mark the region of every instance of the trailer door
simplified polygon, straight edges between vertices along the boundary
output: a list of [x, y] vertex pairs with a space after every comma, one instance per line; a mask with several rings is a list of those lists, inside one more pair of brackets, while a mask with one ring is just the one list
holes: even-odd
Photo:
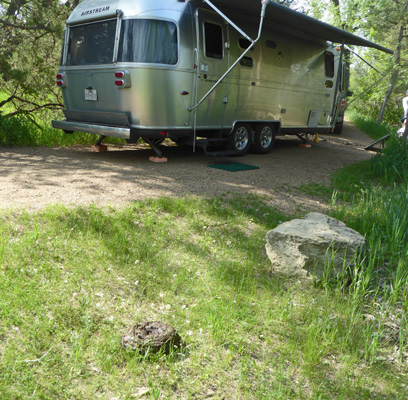
[[[210, 12], [199, 8], [196, 19], [198, 36], [197, 43], [197, 62], [198, 66], [197, 83], [197, 94], [196, 103], [200, 101], [211, 89], [221, 76], [225, 73], [229, 66], [228, 26], [216, 13]], [[216, 128], [222, 128], [224, 124], [224, 119], [227, 95], [227, 82], [228, 78], [225, 78], [203, 102], [197, 109], [197, 129]]]

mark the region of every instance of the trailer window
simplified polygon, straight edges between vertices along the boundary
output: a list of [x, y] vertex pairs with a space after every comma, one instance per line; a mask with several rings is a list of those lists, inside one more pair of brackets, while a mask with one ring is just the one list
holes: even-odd
[[207, 58], [222, 59], [223, 57], [223, 35], [221, 26], [210, 22], [205, 22], [204, 25], [205, 49], [205, 54]]
[[325, 73], [326, 77], [333, 78], [334, 76], [334, 68], [335, 70], [334, 61], [334, 54], [330, 52], [325, 52]]
[[61, 52], [60, 57], [60, 64], [62, 67], [63, 63], [64, 53], [65, 41], [65, 37], [63, 40]]
[[120, 44], [118, 54], [118, 61], [167, 64], [175, 65], [178, 61], [177, 29], [175, 24], [169, 21], [142, 19], [123, 20], [120, 38]]
[[69, 33], [69, 38], [67, 60], [67, 65], [72, 66], [78, 65], [101, 64], [112, 64], [116, 27], [116, 20], [107, 21], [71, 27]]

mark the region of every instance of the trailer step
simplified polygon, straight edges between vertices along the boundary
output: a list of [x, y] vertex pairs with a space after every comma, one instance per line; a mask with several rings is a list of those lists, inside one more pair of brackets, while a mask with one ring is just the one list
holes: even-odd
[[363, 148], [366, 150], [377, 151], [377, 152], [381, 150], [379, 149], [374, 147], [378, 144], [380, 144], [382, 149], [385, 147], [385, 141], [386, 141], [390, 138], [390, 134], [388, 134], [374, 141], [368, 145]]
[[205, 139], [200, 139], [196, 141], [196, 145], [202, 148], [204, 152], [204, 154], [210, 156], [214, 157], [231, 156], [238, 154], [236, 151], [228, 149], [226, 147], [230, 140], [229, 138], [207, 138]]

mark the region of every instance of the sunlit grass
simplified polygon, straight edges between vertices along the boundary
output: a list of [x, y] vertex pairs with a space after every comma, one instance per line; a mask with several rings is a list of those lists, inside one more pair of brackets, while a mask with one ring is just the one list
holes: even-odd
[[382, 124], [378, 124], [377, 122], [370, 118], [360, 114], [352, 110], [347, 111], [347, 115], [359, 129], [374, 139], [378, 139], [388, 134], [395, 134], [396, 128], [390, 126]]
[[[7, 118], [0, 115], [0, 146], [69, 146], [77, 144], [87, 145], [95, 143], [99, 137], [97, 135], [81, 133], [66, 134], [61, 130], [53, 128], [51, 124], [51, 116], [43, 116], [43, 118], [38, 120], [34, 120], [30, 117], [22, 115], [15, 116]], [[124, 139], [107, 138], [104, 143], [126, 143]]]
[[[261, 197], [245, 197], [202, 199], [194, 197], [143, 201], [121, 209], [92, 207], [72, 209], [55, 206], [38, 213], [10, 212], [1, 214], [0, 257], [0, 377], [0, 392], [5, 399], [24, 398], [92, 399], [97, 398], [132, 398], [143, 388], [147, 398], [289, 399], [330, 398], [336, 393], [342, 398], [398, 397], [402, 392], [399, 378], [404, 364], [395, 363], [395, 367], [380, 361], [380, 356], [394, 356], [394, 343], [399, 342], [406, 349], [406, 324], [401, 322], [401, 335], [390, 344], [382, 328], [389, 320], [377, 305], [378, 297], [367, 276], [372, 276], [375, 262], [370, 259], [369, 268], [358, 265], [350, 282], [344, 279], [313, 285], [274, 274], [264, 249], [266, 232], [287, 218], [265, 204]], [[160, 320], [175, 326], [186, 345], [179, 355], [146, 357], [121, 349], [120, 339], [136, 322]], [[399, 275], [401, 290], [405, 281], [404, 272], [400, 270]]]

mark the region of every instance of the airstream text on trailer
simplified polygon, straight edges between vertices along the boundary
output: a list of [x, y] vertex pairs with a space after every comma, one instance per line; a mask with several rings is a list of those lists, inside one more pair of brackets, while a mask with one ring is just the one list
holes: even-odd
[[174, 140], [202, 146], [205, 150], [214, 142], [223, 142], [231, 154], [244, 154], [250, 149], [258, 153], [268, 153], [272, 148], [276, 134], [319, 133], [341, 130], [348, 85], [348, 68], [343, 56], [345, 44], [371, 47], [391, 53], [388, 49], [309, 17], [269, 0], [84, 0], [75, 9], [67, 21], [57, 84], [62, 89], [65, 105], [65, 120], [52, 122], [53, 126], [68, 132], [86, 132], [100, 135], [102, 139], [107, 136], [123, 138], [132, 144], [142, 137], [158, 151], [155, 145], [166, 137]]

